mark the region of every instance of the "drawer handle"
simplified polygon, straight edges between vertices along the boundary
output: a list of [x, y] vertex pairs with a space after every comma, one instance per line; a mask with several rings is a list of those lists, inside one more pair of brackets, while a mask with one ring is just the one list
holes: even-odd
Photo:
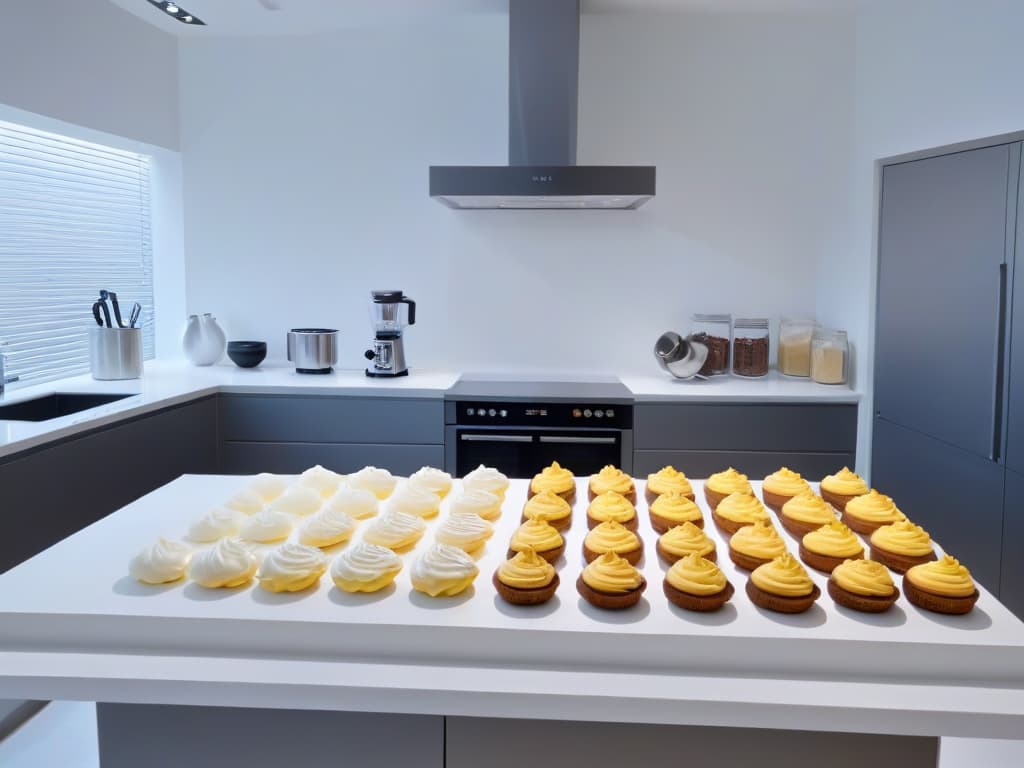
[[528, 435], [478, 434], [460, 434], [460, 440], [470, 442], [494, 442], [527, 443], [532, 442], [533, 437]]
[[544, 443], [561, 444], [600, 444], [613, 445], [618, 441], [615, 437], [551, 436], [540, 436], [540, 442]]

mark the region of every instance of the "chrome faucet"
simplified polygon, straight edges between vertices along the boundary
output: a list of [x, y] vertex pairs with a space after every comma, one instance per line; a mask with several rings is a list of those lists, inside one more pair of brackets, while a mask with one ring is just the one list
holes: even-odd
[[5, 386], [6, 384], [18, 381], [19, 377], [17, 375], [9, 376], [6, 373], [6, 353], [0, 348], [0, 395], [4, 394]]

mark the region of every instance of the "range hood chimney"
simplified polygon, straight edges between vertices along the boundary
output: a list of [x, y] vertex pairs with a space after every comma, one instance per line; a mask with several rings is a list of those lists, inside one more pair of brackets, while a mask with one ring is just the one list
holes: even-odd
[[580, 6], [579, 0], [509, 0], [509, 166], [431, 166], [429, 170], [430, 196], [454, 209], [635, 209], [655, 195], [656, 169], [652, 166], [576, 166]]

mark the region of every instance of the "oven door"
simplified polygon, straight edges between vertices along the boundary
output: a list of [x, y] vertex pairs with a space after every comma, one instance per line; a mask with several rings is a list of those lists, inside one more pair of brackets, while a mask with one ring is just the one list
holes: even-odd
[[530, 429], [526, 430], [452, 427], [448, 438], [455, 448], [454, 467], [456, 476], [462, 477], [480, 465], [492, 466], [512, 478], [530, 478], [555, 460], [579, 477], [595, 473], [607, 464], [621, 466], [623, 454], [623, 438], [621, 430]]

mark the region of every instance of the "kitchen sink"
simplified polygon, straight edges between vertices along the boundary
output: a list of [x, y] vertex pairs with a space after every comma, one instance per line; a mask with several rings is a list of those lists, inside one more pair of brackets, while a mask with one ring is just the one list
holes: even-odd
[[91, 394], [69, 393], [55, 393], [0, 406], [0, 421], [7, 420], [39, 422], [73, 414], [134, 396], [130, 394]]

